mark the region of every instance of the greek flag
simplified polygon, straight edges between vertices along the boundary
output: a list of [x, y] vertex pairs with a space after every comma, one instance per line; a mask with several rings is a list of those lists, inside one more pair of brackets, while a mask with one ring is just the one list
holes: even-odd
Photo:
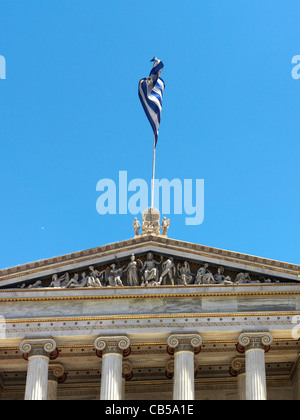
[[154, 63], [148, 78], [144, 78], [139, 81], [139, 86], [138, 90], [139, 96], [141, 102], [147, 117], [152, 127], [154, 133], [155, 141], [155, 147], [156, 145], [158, 136], [158, 132], [161, 118], [162, 102], [163, 95], [165, 84], [163, 80], [159, 77], [162, 70], [164, 66], [161, 60], [160, 60], [155, 57], [150, 61], [153, 61]]

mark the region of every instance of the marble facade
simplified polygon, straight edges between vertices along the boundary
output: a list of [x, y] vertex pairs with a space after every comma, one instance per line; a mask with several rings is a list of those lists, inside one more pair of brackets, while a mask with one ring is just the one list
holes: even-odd
[[[129, 399], [185, 400], [218, 399], [299, 399], [299, 373], [300, 299], [299, 266], [175, 240], [162, 236], [144, 234], [122, 242], [12, 268], [0, 270], [0, 399], [104, 399], [108, 400]], [[161, 284], [144, 284], [142, 274], [137, 277], [138, 285], [126, 284], [126, 272], [119, 274], [124, 286], [112, 286], [101, 277], [102, 286], [52, 287], [53, 278], [78, 278], [91, 267], [99, 273], [108, 269], [113, 263], [117, 267], [128, 267], [132, 254], [144, 265], [150, 252], [156, 261], [174, 261], [173, 285], [168, 276]], [[200, 267], [216, 276], [223, 273], [226, 278], [236, 279], [239, 273], [249, 273], [253, 282], [233, 282], [181, 284], [178, 271], [186, 261], [195, 278]], [[158, 280], [164, 269], [159, 265]]]

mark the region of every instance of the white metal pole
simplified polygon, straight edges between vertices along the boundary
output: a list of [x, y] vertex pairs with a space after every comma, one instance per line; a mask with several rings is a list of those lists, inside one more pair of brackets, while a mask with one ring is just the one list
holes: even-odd
[[151, 191], [151, 206], [153, 209], [154, 199], [154, 187], [155, 169], [155, 148], [156, 150], [155, 143], [155, 136], [154, 134], [153, 149], [153, 161], [152, 174]]

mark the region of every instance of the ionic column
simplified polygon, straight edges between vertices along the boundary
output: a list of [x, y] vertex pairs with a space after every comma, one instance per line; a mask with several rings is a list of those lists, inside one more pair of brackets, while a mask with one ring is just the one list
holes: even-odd
[[101, 386], [100, 399], [103, 400], [122, 400], [122, 371], [123, 351], [129, 348], [130, 342], [126, 336], [107, 336], [97, 338], [94, 343], [96, 350], [101, 352], [102, 360]]
[[237, 378], [238, 394], [239, 400], [246, 400], [246, 381], [245, 362], [245, 358], [243, 357], [237, 357], [235, 358], [234, 358], [231, 364], [229, 371], [230, 375]]
[[293, 389], [293, 399], [296, 400], [300, 400], [300, 356], [298, 353], [298, 356], [293, 367], [291, 374]]
[[194, 359], [195, 349], [199, 349], [202, 343], [201, 335], [195, 334], [174, 334], [167, 339], [168, 348], [174, 349], [174, 368], [173, 391], [173, 400], [194, 400], [195, 395], [194, 378]]
[[133, 377], [132, 364], [128, 361], [124, 360], [122, 364], [122, 400], [125, 400], [125, 389], [126, 381], [128, 381]]
[[66, 376], [63, 365], [60, 363], [49, 364], [48, 373], [49, 371], [48, 379], [47, 400], [57, 400], [57, 392], [58, 382], [63, 382], [66, 378]]
[[50, 339], [29, 339], [23, 341], [20, 345], [20, 349], [28, 362], [25, 395], [25, 400], [47, 400], [48, 374], [48, 368], [50, 355], [56, 348], [56, 344], [54, 340]]
[[246, 400], [266, 400], [267, 398], [266, 380], [265, 363], [265, 356], [264, 354], [267, 347], [272, 343], [273, 339], [270, 333], [266, 332], [249, 332], [243, 333], [239, 336], [239, 344], [244, 347], [245, 351], [246, 381]]

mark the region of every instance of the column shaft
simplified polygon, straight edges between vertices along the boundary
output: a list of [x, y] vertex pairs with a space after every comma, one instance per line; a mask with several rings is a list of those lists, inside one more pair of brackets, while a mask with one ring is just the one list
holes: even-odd
[[98, 357], [102, 357], [101, 385], [100, 398], [102, 400], [121, 400], [123, 396], [122, 393], [122, 364], [124, 351], [127, 350], [126, 355], [130, 355], [130, 340], [125, 336], [103, 336], [97, 338], [94, 343], [97, 352], [101, 351]]
[[246, 362], [246, 400], [267, 400], [266, 384], [265, 363], [264, 349], [260, 348], [252, 348], [247, 350], [245, 354]]
[[194, 400], [194, 353], [190, 351], [176, 351], [174, 355], [174, 371], [173, 394], [173, 400]]
[[47, 400], [48, 374], [49, 357], [45, 356], [33, 356], [29, 358], [28, 364], [26, 384], [25, 395], [25, 400]]
[[101, 385], [101, 389], [100, 400], [122, 400], [122, 360], [123, 356], [119, 353], [105, 353], [102, 358], [102, 368]]

